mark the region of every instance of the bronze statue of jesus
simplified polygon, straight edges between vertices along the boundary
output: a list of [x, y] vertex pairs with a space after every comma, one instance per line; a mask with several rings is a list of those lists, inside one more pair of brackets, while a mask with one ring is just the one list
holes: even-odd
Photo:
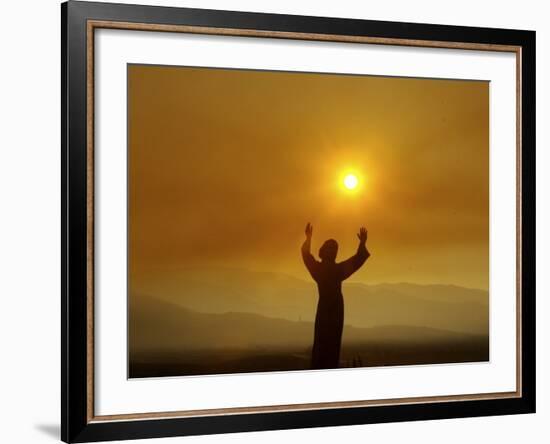
[[333, 238], [324, 242], [319, 251], [321, 261], [317, 261], [311, 253], [311, 241], [313, 229], [309, 222], [305, 230], [306, 238], [301, 249], [303, 261], [310, 274], [317, 284], [319, 295], [315, 324], [314, 339], [311, 362], [311, 369], [321, 369], [338, 368], [344, 317], [344, 305], [341, 287], [343, 281], [349, 277], [362, 266], [370, 255], [366, 247], [367, 231], [363, 226], [357, 235], [359, 239], [359, 244], [356, 254], [342, 262], [336, 263], [338, 244]]

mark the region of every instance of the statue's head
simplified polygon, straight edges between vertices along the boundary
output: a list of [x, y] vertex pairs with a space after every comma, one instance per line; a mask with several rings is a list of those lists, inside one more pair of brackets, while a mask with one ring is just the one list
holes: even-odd
[[321, 247], [319, 251], [319, 256], [323, 261], [330, 262], [334, 262], [336, 258], [338, 250], [338, 245], [337, 241], [333, 239], [328, 239], [330, 240], [325, 241]]

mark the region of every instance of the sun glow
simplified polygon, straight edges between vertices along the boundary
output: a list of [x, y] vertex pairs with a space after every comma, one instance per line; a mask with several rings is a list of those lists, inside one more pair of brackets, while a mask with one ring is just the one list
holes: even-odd
[[346, 189], [351, 190], [356, 189], [359, 183], [359, 181], [356, 175], [352, 174], [347, 174], [344, 178], [343, 183]]
[[347, 169], [340, 170], [340, 174], [338, 176], [338, 187], [341, 191], [350, 196], [360, 194], [362, 194], [364, 186], [365, 179], [362, 174], [360, 174], [358, 170], [354, 168], [345, 168]]

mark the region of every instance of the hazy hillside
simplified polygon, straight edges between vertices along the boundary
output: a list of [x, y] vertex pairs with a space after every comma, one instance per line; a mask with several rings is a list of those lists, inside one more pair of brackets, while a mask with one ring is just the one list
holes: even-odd
[[221, 314], [199, 313], [159, 300], [143, 295], [135, 295], [130, 318], [130, 342], [132, 350], [143, 351], [176, 350], [194, 351], [192, 350], [235, 348], [266, 348], [295, 346], [306, 347], [311, 344], [313, 333], [312, 322], [295, 322], [287, 320], [271, 318], [249, 313], [229, 313]]
[[[150, 351], [169, 350], [181, 350], [237, 348], [254, 348], [265, 349], [294, 347], [299, 348], [309, 348], [313, 342], [313, 322], [298, 322], [277, 318], [272, 318], [249, 313], [236, 313], [214, 314], [194, 312], [147, 296], [135, 296], [135, 307], [131, 308], [130, 327], [130, 342], [133, 349]], [[422, 327], [403, 325], [389, 325], [380, 327], [358, 328], [346, 325], [344, 329], [343, 342], [349, 343], [381, 341], [386, 342], [458, 342], [473, 335]]]
[[[310, 353], [313, 336], [313, 323], [267, 317], [251, 313], [199, 313], [147, 295], [135, 294], [131, 298], [129, 325], [130, 361], [130, 377], [136, 377], [280, 370], [297, 370], [309, 368]], [[340, 366], [364, 366], [479, 361], [488, 359], [488, 336], [475, 335], [404, 324], [359, 328], [345, 325]]]
[[[317, 299], [317, 290], [313, 281], [306, 281], [282, 274], [231, 269], [181, 269], [172, 271], [154, 280], [143, 279], [132, 287], [132, 294], [148, 294], [177, 306], [199, 312], [212, 313], [240, 312], [257, 314], [273, 318], [281, 318], [293, 321], [314, 321]], [[370, 327], [390, 325], [409, 325], [481, 335], [488, 335], [489, 307], [488, 291], [446, 285], [385, 284], [377, 285], [367, 285], [346, 282], [343, 286], [346, 324], [358, 327]]]

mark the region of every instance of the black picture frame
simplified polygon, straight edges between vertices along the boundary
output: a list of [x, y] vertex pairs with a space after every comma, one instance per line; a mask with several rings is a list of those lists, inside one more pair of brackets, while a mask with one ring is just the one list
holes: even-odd
[[[62, 137], [61, 182], [62, 208], [61, 342], [62, 346], [61, 377], [61, 437], [64, 442], [84, 442], [313, 427], [530, 413], [535, 412], [535, 115], [535, 31], [530, 31], [454, 26], [240, 12], [69, 1], [61, 5], [62, 103], [61, 133]], [[89, 323], [88, 292], [89, 288], [88, 171], [87, 145], [89, 141], [87, 97], [87, 23], [91, 20], [235, 29], [340, 36], [349, 36], [426, 41], [472, 43], [488, 45], [511, 45], [521, 48], [521, 232], [521, 330], [521, 395], [512, 398], [486, 399], [318, 409], [314, 410], [241, 413], [226, 415], [97, 421], [90, 417], [89, 376], [88, 344], [93, 330]]]

